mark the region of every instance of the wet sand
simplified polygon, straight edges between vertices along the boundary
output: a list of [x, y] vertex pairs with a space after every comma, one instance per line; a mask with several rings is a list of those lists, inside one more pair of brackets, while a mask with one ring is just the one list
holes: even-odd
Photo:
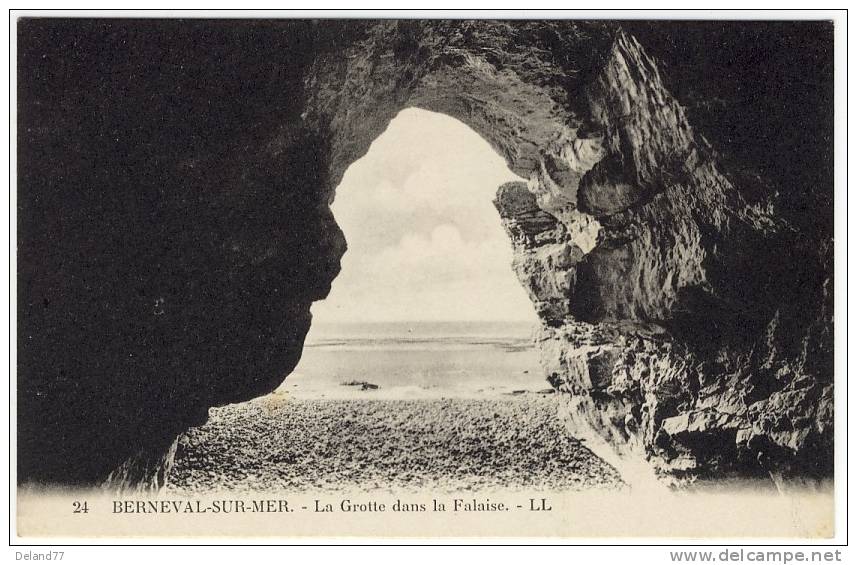
[[370, 390], [356, 399], [298, 399], [279, 393], [246, 403], [212, 409], [208, 424], [189, 431], [179, 442], [175, 465], [168, 478], [167, 492], [194, 494], [216, 491], [294, 492], [368, 490], [411, 491], [430, 489], [440, 492], [501, 489], [572, 491], [596, 488], [615, 489], [621, 485], [617, 472], [565, 432], [557, 415], [556, 398], [530, 393], [486, 398], [372, 399]]

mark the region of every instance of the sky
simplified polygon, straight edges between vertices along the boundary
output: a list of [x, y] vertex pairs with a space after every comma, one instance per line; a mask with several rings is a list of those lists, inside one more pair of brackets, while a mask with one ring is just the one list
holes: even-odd
[[416, 109], [403, 110], [371, 146], [367, 154], [349, 167], [337, 191], [332, 210], [349, 244], [342, 261], [342, 271], [334, 281], [329, 298], [313, 305], [314, 322], [327, 323], [378, 321], [535, 321], [533, 307], [511, 268], [512, 248], [492, 201], [499, 185], [510, 180], [522, 180], [510, 171], [501, 157], [479, 135], [462, 123], [445, 115]]

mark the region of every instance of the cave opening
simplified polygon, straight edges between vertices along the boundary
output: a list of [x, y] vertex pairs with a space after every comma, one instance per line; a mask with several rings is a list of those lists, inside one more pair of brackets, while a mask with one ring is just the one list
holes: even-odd
[[354, 491], [434, 489], [451, 492], [506, 488], [586, 489], [594, 486], [616, 488], [621, 484], [618, 473], [570, 435], [559, 413], [562, 401], [545, 380], [533, 338], [539, 322], [532, 303], [514, 271], [512, 245], [494, 201], [499, 187], [520, 180], [488, 143], [466, 125], [443, 114], [408, 108], [397, 115], [360, 160], [351, 164], [338, 188], [332, 210], [349, 246], [328, 298], [313, 305], [313, 320], [299, 365], [273, 393], [250, 401], [211, 409], [208, 422], [181, 437], [169, 485], [176, 494], [211, 489]]
[[300, 364], [279, 389], [280, 393], [338, 396], [371, 389], [376, 396], [470, 395], [494, 389], [508, 393], [546, 389], [530, 335], [538, 321], [531, 302], [512, 269], [512, 247], [492, 200], [502, 183], [525, 180], [513, 173], [487, 141], [465, 124], [444, 114], [410, 107], [400, 112], [360, 159], [351, 164], [338, 187], [332, 210], [349, 246], [328, 298], [313, 304], [313, 320]]

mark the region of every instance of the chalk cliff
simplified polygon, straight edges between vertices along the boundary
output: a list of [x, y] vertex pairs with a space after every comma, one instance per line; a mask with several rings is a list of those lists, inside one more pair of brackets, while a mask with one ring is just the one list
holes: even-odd
[[[19, 481], [144, 487], [161, 485], [176, 435], [204, 421], [209, 407], [265, 395], [279, 384], [299, 360], [313, 302], [326, 296], [347, 245], [328, 208], [342, 175], [403, 108], [416, 107], [449, 114], [482, 135], [526, 182], [499, 186], [495, 203], [515, 251], [514, 268], [542, 321], [538, 341], [547, 378], [566, 398], [574, 424], [591, 430], [624, 457], [644, 461], [663, 476], [681, 479], [739, 473], [822, 477], [832, 473], [833, 426], [830, 52], [831, 28], [828, 24], [758, 24], [750, 38], [739, 25], [492, 21], [168, 22], [21, 20], [19, 27], [18, 342]], [[713, 37], [730, 53], [764, 50], [769, 75], [753, 86], [744, 75], [708, 74], [726, 68], [716, 49], [695, 52], [681, 42], [704, 44]], [[772, 92], [771, 80], [780, 80], [776, 110], [767, 113], [755, 98]], [[801, 62], [804, 82], [783, 70]], [[735, 133], [735, 121], [752, 132]], [[743, 72], [763, 65], [748, 61]]]

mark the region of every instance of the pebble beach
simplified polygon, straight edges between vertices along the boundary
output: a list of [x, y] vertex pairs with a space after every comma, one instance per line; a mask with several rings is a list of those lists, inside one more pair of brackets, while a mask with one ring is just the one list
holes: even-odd
[[368, 490], [457, 492], [471, 490], [564, 490], [615, 489], [622, 485], [617, 472], [568, 435], [557, 415], [556, 397], [532, 393], [478, 398], [372, 399], [373, 390], [366, 390], [357, 398], [335, 399], [299, 399], [280, 392], [250, 402], [211, 409], [209, 422], [188, 432], [180, 440], [166, 489], [170, 492], [187, 495], [217, 491], [248, 492], [310, 492]]

